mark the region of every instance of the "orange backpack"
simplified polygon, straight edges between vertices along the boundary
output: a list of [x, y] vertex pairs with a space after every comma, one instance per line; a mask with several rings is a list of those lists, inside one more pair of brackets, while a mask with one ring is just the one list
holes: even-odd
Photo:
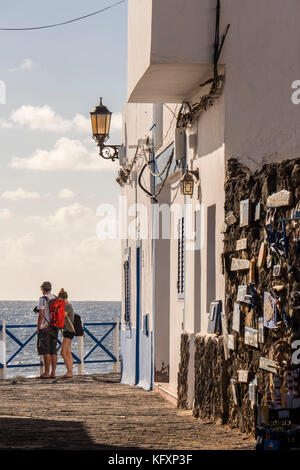
[[49, 326], [56, 330], [63, 329], [65, 324], [65, 303], [62, 299], [56, 298], [55, 298], [48, 301], [50, 316], [50, 321]]

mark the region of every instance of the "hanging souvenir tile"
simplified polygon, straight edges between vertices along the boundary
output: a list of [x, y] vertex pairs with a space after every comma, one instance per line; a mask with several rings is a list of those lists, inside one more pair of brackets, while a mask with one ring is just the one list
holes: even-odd
[[268, 328], [275, 328], [277, 321], [277, 313], [276, 300], [272, 297], [270, 293], [266, 292], [264, 292], [264, 326]]
[[250, 200], [248, 199], [246, 200], [244, 200], [240, 201], [240, 225], [241, 227], [249, 225], [250, 219]]
[[279, 192], [272, 195], [268, 197], [267, 202], [267, 207], [274, 208], [286, 206], [290, 206], [292, 203], [292, 193], [286, 190], [283, 190]]
[[233, 225], [236, 221], [237, 223], [237, 219], [234, 214], [233, 211], [229, 211], [231, 212], [228, 212], [226, 216], [225, 221], [228, 226]]
[[213, 301], [215, 302], [211, 302], [208, 323], [208, 330], [207, 328], [208, 333], [215, 333], [220, 330], [221, 322], [221, 318], [222, 302], [220, 301]]
[[240, 285], [238, 286], [237, 297], [237, 301], [240, 302], [244, 302], [247, 294], [247, 285]]
[[236, 251], [245, 250], [247, 249], [247, 238], [242, 238], [244, 239], [237, 240], [236, 245]]
[[235, 405], [238, 405], [237, 394], [237, 385], [236, 380], [232, 379], [231, 378], [231, 382], [232, 398]]
[[257, 265], [260, 269], [264, 265], [266, 260], [267, 246], [265, 242], [262, 242], [261, 244], [259, 253], [257, 263]]
[[233, 316], [233, 318], [232, 329], [237, 332], [240, 332], [240, 306], [238, 303], [234, 303]]
[[253, 407], [256, 403], [256, 385], [252, 382], [249, 383], [248, 392], [248, 396], [251, 404], [252, 409]]
[[240, 382], [247, 383], [248, 381], [249, 371], [247, 370], [240, 370], [236, 371], [238, 372], [238, 381]]
[[277, 366], [276, 362], [267, 358], [261, 357], [260, 356], [259, 364], [259, 368], [264, 370], [268, 372], [275, 373], [277, 372]]
[[252, 328], [246, 327], [245, 328], [245, 344], [246, 344], [253, 347], [258, 348], [258, 330]]
[[231, 350], [235, 350], [235, 336], [233, 335], [228, 335], [228, 348]]
[[255, 209], [255, 221], [256, 221], [260, 220], [261, 210], [261, 204], [260, 202], [256, 204]]
[[258, 320], [258, 342], [263, 344], [264, 342], [264, 317], [259, 317]]
[[273, 268], [273, 276], [276, 277], [280, 277], [282, 275], [282, 271], [283, 267], [281, 263], [276, 265]]
[[231, 263], [231, 271], [246, 270], [247, 270], [250, 268], [250, 264], [249, 260], [245, 259], [236, 258], [232, 258]]

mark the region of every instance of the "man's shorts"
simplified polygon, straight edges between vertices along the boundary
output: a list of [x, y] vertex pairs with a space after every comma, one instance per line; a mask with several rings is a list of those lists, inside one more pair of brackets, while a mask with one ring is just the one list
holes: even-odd
[[54, 330], [46, 328], [45, 329], [41, 329], [38, 334], [37, 346], [37, 350], [39, 355], [57, 355], [57, 348], [58, 332]]

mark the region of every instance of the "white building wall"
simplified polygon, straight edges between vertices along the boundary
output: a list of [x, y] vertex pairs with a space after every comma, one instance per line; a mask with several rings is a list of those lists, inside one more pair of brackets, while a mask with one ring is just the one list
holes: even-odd
[[228, 22], [231, 26], [224, 47], [221, 61], [226, 64], [226, 123], [225, 128], [226, 158], [235, 157], [253, 169], [267, 162], [298, 157], [300, 144], [299, 119], [299, 107], [294, 105], [291, 100], [292, 91], [291, 86], [293, 81], [299, 79], [300, 57], [299, 51], [300, 37], [299, 19], [300, 5], [299, 0], [242, 0], [223, 0], [222, 5], [222, 20], [221, 31]]
[[[216, 225], [215, 229], [216, 243], [215, 263], [216, 283], [216, 299], [224, 301], [224, 278], [220, 271], [220, 255], [222, 251], [222, 236], [220, 231], [224, 216], [224, 96], [214, 106], [202, 115], [200, 120], [189, 130], [187, 138], [187, 163], [190, 169], [200, 168], [200, 183], [196, 184], [193, 198], [186, 197], [186, 204], [192, 204], [193, 210], [201, 208], [201, 220], [202, 242], [199, 258], [195, 259], [195, 252], [191, 249], [186, 251], [185, 292], [185, 299], [179, 299], [177, 292], [177, 248], [177, 218], [181, 215], [171, 211], [170, 272], [166, 272], [165, 260], [167, 256], [161, 256], [156, 259], [156, 271], [157, 287], [155, 307], [160, 318], [159, 327], [164, 329], [167, 336], [157, 332], [155, 343], [155, 353], [158, 359], [157, 368], [161, 365], [160, 357], [166, 357], [166, 342], [169, 348], [169, 389], [172, 393], [177, 394], [177, 378], [180, 355], [180, 341], [182, 332], [187, 331], [191, 333], [206, 332], [208, 313], [206, 292], [207, 288], [206, 272], [207, 268], [207, 207], [216, 204]], [[136, 144], [139, 138], [144, 137], [152, 126], [154, 117], [152, 105], [127, 104], [124, 111], [124, 124], [129, 160], [133, 158]], [[148, 240], [142, 240], [143, 261], [142, 266], [142, 312], [150, 314], [150, 328], [154, 328], [153, 277], [152, 241], [150, 236]], [[160, 151], [173, 141], [177, 113], [180, 107], [175, 104], [164, 105], [160, 123], [161, 128], [155, 130], [163, 136]], [[171, 207], [180, 206], [184, 216], [184, 198], [181, 194], [179, 184], [182, 174], [180, 169], [175, 174], [169, 177], [165, 192], [170, 192]], [[136, 202], [144, 204], [151, 215], [151, 201], [134, 182], [122, 190], [128, 197], [128, 205]], [[135, 328], [135, 305], [136, 301], [135, 254], [136, 245], [134, 239], [127, 242], [131, 248], [132, 269], [131, 278], [132, 319]], [[150, 189], [150, 174], [146, 169], [144, 184]], [[169, 292], [164, 292], [163, 279], [169, 277]], [[199, 277], [195, 278], [195, 264], [200, 262]], [[152, 232], [151, 219], [149, 216], [149, 236]], [[195, 230], [195, 218], [192, 214], [192, 229]], [[169, 326], [165, 325], [165, 317], [169, 314]], [[163, 310], [169, 301], [169, 313]], [[158, 197], [159, 202], [165, 202], [165, 197]], [[195, 299], [200, 292], [198, 305]], [[138, 173], [141, 163], [135, 169]]]
[[[134, 204], [140, 204], [148, 211], [147, 218], [148, 234], [151, 234], [151, 205], [150, 200], [139, 188], [137, 182], [137, 176], [143, 160], [139, 159], [132, 173], [130, 184], [126, 185], [122, 188], [122, 196], [127, 199], [127, 209], [131, 212], [127, 219], [129, 235], [127, 240], [122, 240], [122, 254], [127, 246], [131, 248], [131, 309], [132, 325], [135, 329], [136, 323], [136, 259], [135, 255], [136, 249], [136, 241], [135, 234], [138, 239], [141, 235], [142, 225], [137, 227], [136, 235], [134, 228], [134, 220], [137, 214], [134, 209]], [[153, 122], [153, 106], [149, 104], [128, 104], [124, 107], [123, 114], [123, 140], [126, 144], [129, 163], [134, 157], [138, 140], [150, 134], [149, 130], [152, 126]], [[141, 272], [142, 280], [142, 293], [141, 306], [142, 312], [150, 314], [151, 328], [153, 327], [152, 319], [152, 243], [150, 237], [142, 240], [142, 268]], [[150, 176], [147, 170], [144, 174], [143, 182], [146, 187], [150, 187]], [[124, 327], [124, 304], [123, 302], [122, 319], [123, 329]], [[123, 280], [123, 290], [124, 288], [124, 278]]]
[[[185, 303], [184, 299], [179, 299], [177, 291], [177, 272], [178, 268], [177, 259], [178, 248], [177, 229], [177, 223], [180, 212], [177, 216], [176, 212], [171, 212], [171, 227], [170, 256], [170, 364], [169, 385], [169, 389], [173, 394], [177, 395], [177, 376], [180, 357], [180, 343], [181, 335], [184, 330]], [[182, 196], [179, 188], [179, 184], [180, 175], [171, 182], [171, 201], [181, 209], [181, 214], [184, 215], [184, 196]]]
[[[300, 56], [299, 52], [300, 32], [298, 21], [300, 10], [299, 0], [243, 0], [221, 0], [221, 35], [225, 30], [227, 24], [231, 24], [219, 62], [226, 66], [226, 117], [225, 130], [226, 158], [236, 157], [252, 169], [266, 162], [298, 157], [300, 144], [299, 119], [299, 106], [294, 105], [291, 100], [293, 81], [299, 80]], [[133, 19], [137, 7], [143, 5], [141, 16], [137, 21], [136, 38], [132, 29], [131, 45], [128, 50], [129, 58], [135, 63], [135, 67], [129, 69], [128, 84], [128, 96], [146, 102], [157, 100], [179, 102], [186, 100], [192, 101], [193, 96], [200, 83], [212, 76], [212, 62], [216, 7], [216, 0], [129, 0], [129, 14]], [[142, 27], [145, 39], [140, 41]]]

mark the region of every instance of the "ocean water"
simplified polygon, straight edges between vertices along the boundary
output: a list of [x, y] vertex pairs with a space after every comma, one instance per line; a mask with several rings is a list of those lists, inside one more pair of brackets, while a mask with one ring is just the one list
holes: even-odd
[[[36, 330], [35, 328], [24, 328], [23, 325], [36, 325], [37, 321], [37, 314], [32, 311], [37, 302], [35, 301], [0, 301], [0, 321], [5, 319], [7, 325], [22, 325], [22, 328], [14, 328], [8, 329], [20, 342], [24, 344]], [[121, 310], [121, 302], [81, 301], [74, 301], [72, 304], [74, 311], [80, 315], [84, 323], [92, 323], [110, 322], [120, 318]], [[33, 364], [39, 363], [39, 358], [36, 348], [36, 335], [26, 346], [23, 350], [14, 357], [10, 363], [19, 367], [7, 368], [7, 377], [10, 378], [19, 376], [28, 377], [33, 377], [39, 375], [40, 371], [39, 367], [27, 366], [21, 367], [18, 365]], [[108, 373], [113, 371], [113, 367], [112, 363], [107, 363], [88, 364], [83, 365], [85, 374], [102, 373]], [[6, 347], [7, 361], [21, 347], [8, 334], [6, 337]], [[87, 326], [92, 335], [99, 341], [111, 327], [105, 325], [99, 325], [95, 326]], [[97, 346], [87, 360], [105, 360], [111, 358], [101, 349]], [[84, 341], [84, 351], [86, 355], [96, 344], [94, 340], [85, 332]], [[111, 332], [102, 342], [104, 347], [113, 353], [113, 336]], [[66, 372], [65, 365], [57, 365], [56, 376], [62, 375]], [[77, 355], [77, 338], [72, 339], [72, 352]], [[74, 374], [77, 374], [77, 365], [74, 365]], [[63, 362], [61, 357], [58, 353], [58, 362]], [[58, 339], [62, 339], [61, 332]]]

